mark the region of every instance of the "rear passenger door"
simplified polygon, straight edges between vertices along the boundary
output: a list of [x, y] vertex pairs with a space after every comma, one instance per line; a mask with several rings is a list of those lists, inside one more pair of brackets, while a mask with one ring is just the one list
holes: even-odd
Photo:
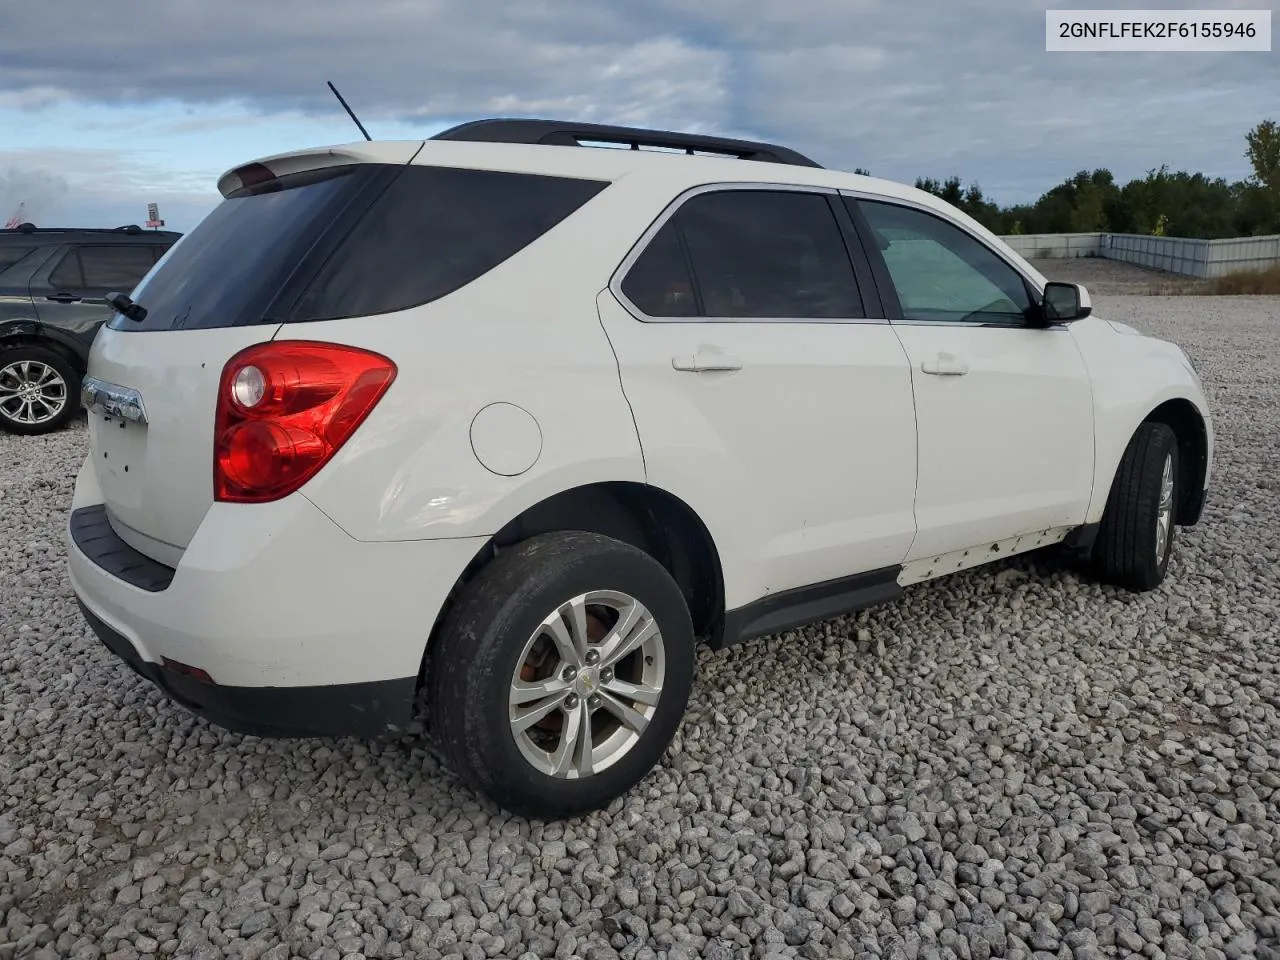
[[912, 543], [916, 454], [910, 367], [901, 345], [880, 309], [869, 274], [861, 260], [848, 216], [833, 192], [772, 186], [727, 185], [694, 190], [674, 202], [638, 243], [599, 299], [601, 318], [618, 358], [623, 387], [635, 414], [649, 482], [682, 498], [704, 519], [719, 549], [729, 610], [777, 592], [898, 565]]
[[162, 244], [124, 244], [72, 245], [33, 277], [31, 292], [40, 322], [61, 328], [91, 342], [100, 324], [111, 317], [113, 311], [106, 303], [106, 297], [113, 292], [129, 294], [162, 254], [165, 248]]

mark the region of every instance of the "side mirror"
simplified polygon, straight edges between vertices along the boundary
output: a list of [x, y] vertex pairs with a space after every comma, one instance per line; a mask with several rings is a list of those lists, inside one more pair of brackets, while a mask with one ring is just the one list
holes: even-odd
[[1050, 282], [1045, 285], [1042, 304], [1045, 320], [1049, 323], [1067, 323], [1087, 317], [1092, 313], [1091, 300], [1087, 290], [1083, 285], [1064, 282]]

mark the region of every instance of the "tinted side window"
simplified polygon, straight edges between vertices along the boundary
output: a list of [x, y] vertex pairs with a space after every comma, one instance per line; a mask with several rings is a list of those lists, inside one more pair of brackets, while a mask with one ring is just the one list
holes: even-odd
[[63, 257], [50, 275], [50, 284], [56, 289], [64, 291], [80, 291], [84, 290], [84, 284], [80, 261], [77, 250], [73, 248], [65, 253]]
[[857, 201], [876, 238], [902, 307], [905, 319], [975, 322], [1022, 326], [1031, 315], [1033, 304], [1025, 282], [1013, 268], [970, 234], [934, 215], [916, 209], [878, 201]]
[[601, 191], [605, 182], [549, 176], [409, 165], [369, 208], [302, 295], [290, 319], [300, 321], [369, 315], [405, 309], [436, 300], [472, 282], [543, 235]]
[[621, 285], [622, 291], [642, 312], [651, 317], [692, 317], [698, 315], [698, 306], [694, 295], [693, 284], [678, 228], [674, 220], [669, 220], [653, 237], [629, 270]]
[[130, 293], [142, 278], [155, 265], [155, 258], [149, 246], [141, 245], [81, 246], [79, 253], [85, 288], [93, 291]]
[[34, 247], [0, 246], [0, 273], [4, 273], [9, 268], [17, 263], [34, 250]]
[[729, 190], [697, 195], [684, 204], [675, 217], [684, 233], [705, 317], [836, 319], [865, 317], [864, 311], [850, 260], [838, 225], [824, 195], [790, 191]]

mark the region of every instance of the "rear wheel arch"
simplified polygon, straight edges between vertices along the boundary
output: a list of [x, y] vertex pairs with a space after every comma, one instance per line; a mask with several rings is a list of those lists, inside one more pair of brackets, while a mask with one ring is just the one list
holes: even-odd
[[465, 588], [502, 550], [539, 535], [554, 532], [577, 531], [604, 535], [631, 545], [654, 557], [672, 575], [688, 603], [695, 636], [715, 648], [720, 644], [724, 618], [724, 583], [719, 554], [710, 532], [694, 510], [681, 499], [655, 486], [622, 481], [592, 484], [563, 491], [542, 500], [511, 520], [477, 553], [456, 582], [437, 615], [425, 649], [418, 683], [424, 682], [440, 628]]
[[65, 358], [78, 375], [83, 377], [86, 371], [86, 358], [78, 351], [58, 337], [49, 335], [47, 329], [33, 322], [13, 325], [0, 330], [0, 351], [23, 346], [29, 346], [52, 350]]
[[1173, 430], [1178, 442], [1179, 494], [1175, 515], [1176, 522], [1183, 526], [1192, 526], [1198, 522], [1203, 508], [1205, 479], [1208, 465], [1208, 432], [1204, 418], [1195, 404], [1184, 398], [1174, 398], [1161, 403], [1144, 418], [1143, 423], [1163, 423]]

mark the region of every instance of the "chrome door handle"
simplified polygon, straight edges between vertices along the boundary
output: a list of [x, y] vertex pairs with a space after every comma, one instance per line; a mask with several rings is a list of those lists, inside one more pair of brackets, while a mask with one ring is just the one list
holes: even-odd
[[715, 351], [707, 351], [699, 350], [691, 356], [677, 356], [672, 358], [672, 366], [676, 371], [691, 372], [738, 371], [743, 367], [742, 361], [734, 357]]
[[950, 354], [943, 353], [930, 360], [926, 360], [921, 363], [921, 369], [925, 374], [944, 376], [960, 376], [969, 373], [969, 368], [967, 364]]

